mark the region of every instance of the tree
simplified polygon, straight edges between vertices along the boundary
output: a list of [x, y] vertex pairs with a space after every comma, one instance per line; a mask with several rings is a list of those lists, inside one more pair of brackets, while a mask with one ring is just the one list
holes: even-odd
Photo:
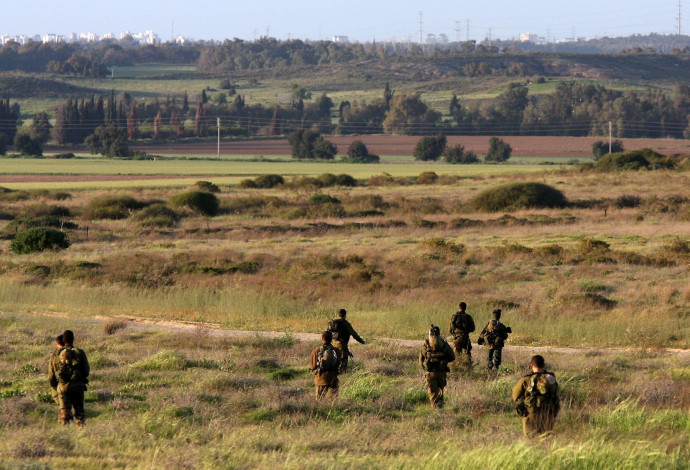
[[160, 110], [158, 110], [153, 122], [153, 136], [152, 136], [154, 140], [158, 140], [160, 137], [162, 121], [162, 115]]
[[337, 153], [337, 147], [329, 141], [322, 137], [320, 133], [308, 130], [299, 130], [289, 135], [288, 140], [292, 147], [292, 157], [299, 159], [333, 159]]
[[7, 147], [6, 138], [5, 134], [0, 133], [0, 155], [5, 155], [7, 150]]
[[394, 95], [394, 91], [391, 90], [388, 80], [385, 85], [384, 94], [383, 96], [385, 101], [386, 109], [390, 109], [390, 104], [392, 100]]
[[131, 153], [127, 145], [127, 131], [124, 129], [119, 129], [113, 126], [99, 126], [92, 135], [88, 136], [85, 142], [87, 146], [92, 154], [99, 154], [109, 157], [130, 157]]
[[609, 153], [616, 153], [623, 152], [625, 149], [622, 141], [617, 139], [611, 142], [611, 152], [609, 152], [609, 146], [608, 142], [601, 141], [597, 141], [592, 144], [592, 150], [594, 159], [598, 160], [605, 155]]
[[466, 164], [477, 163], [479, 160], [477, 156], [474, 152], [470, 151], [465, 152], [464, 146], [460, 145], [456, 145], [454, 146], [446, 147], [442, 154], [443, 158], [447, 163], [456, 164]]
[[53, 126], [50, 123], [48, 115], [44, 112], [40, 112], [34, 116], [31, 126], [29, 131], [32, 138], [44, 143], [48, 141], [50, 137], [50, 132]]
[[507, 143], [501, 139], [497, 137], [491, 137], [489, 141], [489, 148], [487, 153], [485, 157], [485, 161], [498, 162], [503, 162], [507, 161], [510, 157], [512, 152], [512, 147]]
[[138, 135], [138, 129], [136, 113], [136, 100], [132, 99], [131, 107], [127, 119], [127, 132], [129, 140], [135, 140]]
[[434, 160], [438, 160], [442, 154], [446, 146], [447, 139], [444, 135], [438, 134], [437, 136], [431, 137], [432, 136], [423, 137], [419, 140], [415, 148], [414, 153], [415, 160], [427, 161]]
[[380, 160], [379, 156], [374, 154], [370, 153], [366, 146], [363, 142], [359, 140], [354, 140], [350, 145], [347, 152], [347, 158], [348, 162], [355, 163], [378, 163]]
[[32, 138], [29, 134], [23, 133], [16, 133], [14, 140], [14, 146], [15, 150], [19, 152], [24, 156], [42, 156], [42, 145], [40, 140]]
[[17, 123], [19, 116], [19, 108], [18, 104], [10, 105], [9, 99], [4, 100], [0, 99], [0, 133], [5, 135], [7, 143], [12, 142], [17, 131]]
[[386, 133], [407, 134], [418, 132], [427, 128], [435, 126], [436, 122], [440, 119], [441, 113], [432, 110], [422, 101], [419, 93], [412, 95], [407, 95], [403, 94], [394, 96], [391, 102], [390, 107], [383, 122], [383, 126]]

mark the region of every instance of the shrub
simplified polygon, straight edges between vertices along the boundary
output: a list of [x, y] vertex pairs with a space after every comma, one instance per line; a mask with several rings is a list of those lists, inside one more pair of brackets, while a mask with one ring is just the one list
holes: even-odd
[[195, 182], [194, 187], [197, 190], [212, 193], [219, 193], [220, 189], [217, 185], [212, 183], [213, 182], [205, 181], [199, 181]]
[[67, 153], [59, 153], [48, 157], [46, 158], [59, 159], [71, 159], [75, 158], [75, 154], [70, 152], [65, 152]]
[[375, 175], [370, 177], [367, 181], [367, 186], [386, 186], [395, 184], [395, 179], [389, 174], [384, 172], [380, 175]]
[[417, 184], [426, 185], [434, 184], [438, 181], [439, 177], [435, 172], [430, 171], [428, 172], [424, 172], [419, 174], [416, 179]]
[[338, 186], [349, 187], [353, 187], [357, 186], [357, 182], [355, 178], [350, 175], [346, 174], [340, 174], [336, 176], [336, 185]]
[[340, 204], [340, 200], [327, 194], [318, 193], [312, 195], [309, 199], [310, 204]]
[[514, 210], [526, 208], [547, 208], [564, 207], [569, 203], [562, 192], [552, 187], [542, 183], [531, 183], [516, 183], [504, 185], [484, 191], [474, 198], [471, 204], [475, 209], [483, 211], [494, 212], [508, 210]]
[[21, 254], [33, 253], [51, 249], [64, 249], [69, 247], [70, 243], [64, 232], [49, 228], [33, 228], [28, 230], [18, 233], [15, 238], [11, 243], [10, 248], [14, 253]]
[[477, 163], [479, 160], [477, 156], [474, 152], [470, 151], [465, 152], [464, 146], [460, 145], [455, 145], [457, 146], [446, 147], [442, 155], [444, 160], [448, 163], [455, 164], [466, 164]]
[[254, 182], [257, 188], [273, 188], [280, 185], [283, 185], [285, 182], [283, 177], [279, 175], [275, 174], [269, 174], [265, 175], [261, 175], [255, 178]]
[[365, 144], [359, 140], [354, 140], [350, 145], [347, 152], [347, 156], [346, 161], [353, 163], [379, 163], [380, 157], [377, 155], [370, 153]]
[[136, 222], [143, 227], [176, 227], [180, 220], [180, 217], [178, 213], [163, 204], [154, 204], [136, 213], [132, 216], [132, 220]]
[[597, 141], [592, 144], [592, 151], [594, 159], [598, 160], [605, 155], [611, 153], [619, 153], [624, 151], [624, 146], [622, 141], [617, 139], [611, 142], [611, 150], [609, 153], [609, 146], [608, 142], [601, 141]]
[[594, 166], [596, 170], [604, 172], [609, 171], [613, 171], [636, 170], [649, 168], [650, 163], [640, 151], [631, 151], [631, 152], [608, 154], [599, 159]]
[[14, 140], [14, 146], [15, 150], [19, 152], [24, 156], [42, 156], [42, 144], [40, 140], [32, 138], [30, 135], [22, 133], [16, 133]]
[[446, 146], [447, 139], [444, 135], [440, 134], [433, 136], [422, 137], [418, 142], [415, 148], [414, 153], [415, 160], [427, 161], [434, 160], [438, 160], [442, 154]]
[[634, 208], [639, 206], [641, 202], [641, 198], [636, 195], [623, 195], [616, 198], [615, 204], [617, 208]]
[[258, 188], [258, 187], [255, 181], [250, 179], [244, 179], [238, 184], [239, 188], [244, 189], [253, 189]]
[[127, 218], [134, 211], [142, 208], [146, 205], [130, 196], [124, 196], [116, 195], [114, 196], [106, 196], [93, 199], [87, 204], [83, 213], [83, 217], [87, 219], [114, 219], [114, 220]]
[[337, 183], [337, 176], [333, 174], [329, 173], [325, 173], [320, 175], [316, 178], [317, 184], [323, 187], [328, 187], [335, 186]]
[[485, 161], [490, 162], [503, 162], [507, 161], [510, 157], [512, 152], [512, 147], [506, 142], [499, 138], [495, 137], [491, 137], [489, 141], [489, 148], [487, 153], [485, 157]]
[[143, 370], [156, 370], [160, 371], [173, 370], [183, 370], [187, 368], [188, 362], [186, 358], [176, 351], [168, 350], [161, 350], [153, 355], [130, 364], [132, 368]]
[[200, 191], [188, 191], [176, 195], [170, 198], [170, 204], [174, 207], [187, 208], [207, 216], [215, 216], [219, 210], [219, 200], [214, 194]]
[[308, 130], [298, 130], [288, 136], [288, 140], [292, 147], [292, 156], [297, 159], [333, 159], [337, 153], [337, 147], [329, 141], [319, 134], [321, 133]]
[[57, 205], [37, 204], [24, 207], [24, 211], [27, 216], [36, 217], [46, 216], [65, 217], [71, 217], [70, 209], [64, 206]]

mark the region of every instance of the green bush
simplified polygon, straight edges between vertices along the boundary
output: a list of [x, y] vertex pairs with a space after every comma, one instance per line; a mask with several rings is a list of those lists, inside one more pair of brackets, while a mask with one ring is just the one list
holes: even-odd
[[354, 140], [350, 145], [347, 152], [347, 158], [344, 160], [350, 163], [379, 163], [380, 158], [377, 154], [370, 153], [365, 144], [359, 140]]
[[209, 181], [199, 181], [195, 182], [194, 187], [197, 190], [212, 193], [218, 193], [220, 192], [220, 188], [215, 184]]
[[485, 162], [503, 162], [507, 161], [510, 157], [512, 153], [512, 147], [506, 142], [499, 138], [495, 137], [491, 137], [489, 141], [489, 148], [487, 153], [485, 157]]
[[515, 210], [527, 208], [554, 208], [567, 206], [568, 202], [566, 198], [562, 192], [552, 187], [542, 183], [515, 183], [504, 185], [489, 189], [484, 191], [474, 198], [471, 204], [475, 209], [482, 211], [493, 212]]
[[112, 219], [114, 220], [128, 218], [133, 211], [143, 208], [145, 204], [130, 196], [124, 196], [117, 195], [113, 196], [106, 196], [93, 199], [87, 204], [82, 215], [84, 218], [92, 220], [97, 219]]
[[465, 152], [464, 146], [460, 145], [446, 147], [442, 155], [443, 159], [448, 163], [455, 164], [466, 164], [477, 163], [479, 160], [477, 156], [474, 152], [470, 151]]
[[14, 253], [21, 254], [33, 253], [51, 249], [62, 249], [70, 247], [70, 243], [64, 232], [49, 228], [33, 228], [28, 230], [18, 233], [15, 238], [11, 243], [10, 248]]
[[257, 177], [253, 180], [244, 180], [240, 183], [240, 187], [246, 189], [255, 188], [259, 188], [266, 189], [273, 188], [277, 186], [285, 184], [285, 180], [281, 175], [273, 174], [268, 174], [266, 175], [261, 175]]
[[336, 185], [338, 186], [349, 187], [353, 187], [357, 186], [357, 182], [355, 178], [350, 175], [346, 174], [339, 174], [336, 178]]
[[437, 136], [433, 136], [422, 137], [418, 142], [414, 150], [414, 156], [415, 160], [427, 161], [434, 160], [438, 160], [444, 151], [446, 146], [446, 137], [439, 133]]
[[309, 199], [310, 204], [340, 204], [340, 200], [327, 194], [318, 193], [312, 195]]
[[149, 371], [152, 370], [164, 371], [169, 370], [185, 370], [188, 366], [188, 360], [178, 352], [170, 350], [162, 350], [148, 357], [135, 362], [131, 364], [131, 368]]
[[608, 142], [601, 141], [597, 141], [592, 144], [592, 151], [594, 159], [598, 160], [606, 154], [623, 152], [625, 149], [622, 141], [617, 139], [611, 142], [611, 152], [609, 152], [609, 146]]
[[214, 194], [200, 191], [190, 191], [178, 194], [170, 198], [170, 204], [174, 207], [187, 208], [207, 216], [216, 216], [219, 210], [219, 200]]
[[136, 213], [132, 216], [132, 220], [136, 222], [143, 227], [167, 227], [169, 228], [177, 226], [180, 220], [179, 214], [172, 209], [162, 204], [154, 204]]

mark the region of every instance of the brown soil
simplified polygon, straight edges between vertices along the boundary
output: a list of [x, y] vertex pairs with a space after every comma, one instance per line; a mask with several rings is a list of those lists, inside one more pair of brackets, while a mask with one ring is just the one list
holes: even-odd
[[[513, 156], [554, 157], [590, 157], [592, 153], [592, 144], [596, 141], [605, 139], [590, 137], [545, 137], [523, 136], [506, 136], [501, 137], [513, 147]], [[344, 153], [352, 141], [359, 140], [365, 143], [371, 152], [382, 156], [393, 155], [412, 155], [419, 136], [401, 136], [363, 135], [361, 136], [335, 136], [327, 138], [338, 146], [340, 153]], [[291, 149], [287, 139], [277, 139], [273, 140], [242, 140], [221, 142], [221, 154], [230, 155], [290, 155]], [[217, 143], [213, 141], [206, 142], [134, 146], [134, 150], [140, 150], [152, 153], [166, 154], [170, 153], [194, 155], [198, 154], [215, 155], [217, 151]], [[673, 139], [621, 139], [626, 149], [652, 148], [664, 154], [690, 153], [690, 144], [687, 140]], [[482, 155], [488, 147], [489, 136], [448, 136], [448, 145], [464, 145], [466, 149]]]

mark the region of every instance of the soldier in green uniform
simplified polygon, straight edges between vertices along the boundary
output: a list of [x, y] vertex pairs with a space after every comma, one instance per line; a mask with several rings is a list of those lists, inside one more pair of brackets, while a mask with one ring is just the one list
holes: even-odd
[[471, 367], [471, 352], [472, 346], [469, 334], [475, 331], [475, 324], [472, 317], [466, 311], [466, 302], [460, 302], [458, 311], [451, 318], [449, 329], [453, 339], [453, 345], [460, 364], [466, 367]]
[[64, 344], [63, 335], [61, 334], [56, 337], [56, 347], [51, 353], [48, 360], [49, 378], [49, 382], [53, 398], [56, 404], [58, 404], [58, 394], [57, 390], [58, 382], [54, 370], [54, 360], [58, 355], [61, 349], [64, 348]]
[[67, 329], [63, 334], [64, 346], [53, 359], [49, 379], [51, 384], [57, 382], [57, 391], [59, 410], [58, 422], [65, 425], [74, 420], [77, 427], [83, 427], [85, 422], [84, 409], [84, 393], [87, 387], [90, 368], [86, 354], [83, 350], [74, 346], [74, 333]]
[[340, 350], [341, 358], [339, 373], [343, 373], [347, 371], [348, 358], [351, 354], [348, 347], [348, 344], [351, 337], [363, 345], [367, 343], [360, 337], [346, 318], [347, 313], [345, 309], [340, 309], [338, 312], [338, 318], [330, 320], [328, 324], [328, 331], [332, 332], [333, 341], [333, 345]]
[[500, 322], [501, 314], [501, 309], [495, 309], [493, 312], [493, 318], [483, 329], [477, 341], [477, 345], [485, 345], [488, 349], [488, 369], [498, 371], [502, 358], [502, 350], [509, 333], [512, 333], [512, 329]]
[[532, 437], [549, 433], [553, 429], [556, 417], [560, 408], [560, 403], [558, 395], [558, 384], [554, 374], [545, 370], [545, 361], [541, 355], [536, 355], [531, 358], [530, 365], [530, 373], [520, 379], [513, 389], [512, 398], [516, 405], [516, 412], [522, 417], [524, 436]]
[[314, 381], [316, 389], [316, 397], [317, 401], [327, 396], [333, 398], [337, 396], [339, 384], [338, 373], [341, 357], [340, 350], [332, 345], [332, 335], [330, 331], [324, 331], [322, 334], [322, 346], [318, 346], [314, 348], [311, 354], [309, 367], [310, 371], [315, 372], [315, 377]]
[[425, 372], [425, 386], [427, 389], [431, 406], [435, 408], [442, 408], [444, 404], [444, 389], [447, 383], [447, 372], [449, 372], [448, 364], [456, 359], [452, 348], [440, 335], [440, 328], [436, 326], [432, 325], [429, 331], [429, 337], [425, 341], [419, 355], [419, 363], [421, 367]]

